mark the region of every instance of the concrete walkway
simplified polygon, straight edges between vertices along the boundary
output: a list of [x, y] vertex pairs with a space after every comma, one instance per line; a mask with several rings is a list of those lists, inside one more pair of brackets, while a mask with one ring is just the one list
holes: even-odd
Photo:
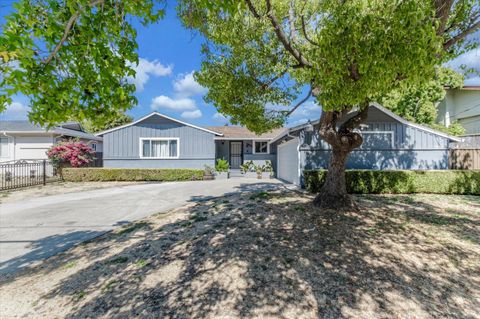
[[239, 179], [193, 182], [182, 182], [132, 185], [34, 198], [11, 203], [0, 204], [0, 274], [12, 273], [24, 267], [29, 266], [81, 242], [98, 236], [120, 225], [141, 219], [152, 214], [167, 211], [193, 201], [198, 201], [235, 192], [254, 190], [273, 189], [283, 187], [282, 183], [276, 180]]

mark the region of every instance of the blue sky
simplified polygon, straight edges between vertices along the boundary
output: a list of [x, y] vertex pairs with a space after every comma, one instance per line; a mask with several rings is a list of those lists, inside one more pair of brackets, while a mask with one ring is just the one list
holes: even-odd
[[[184, 29], [176, 16], [173, 3], [169, 2], [166, 17], [157, 24], [146, 27], [137, 24], [140, 64], [136, 67], [137, 75], [133, 80], [137, 88], [138, 105], [127, 113], [138, 119], [154, 110], [190, 123], [198, 125], [224, 125], [227, 121], [222, 115], [218, 114], [214, 106], [206, 104], [203, 100], [203, 96], [207, 90], [194, 81], [192, 72], [199, 69], [202, 57], [200, 53], [200, 47], [203, 41], [201, 36], [192, 34], [189, 30]], [[4, 114], [0, 114], [0, 120], [25, 119], [28, 111], [28, 101], [27, 97], [17, 96]], [[291, 116], [288, 125], [294, 125], [305, 122], [309, 119], [318, 119], [321, 110], [312, 100], [306, 103]], [[467, 64], [480, 70], [480, 51], [476, 50], [452, 62], [452, 66], [458, 67], [462, 64]], [[0, 23], [3, 23], [2, 16], [8, 13], [10, 8], [0, 6]], [[473, 84], [480, 85], [480, 77], [467, 80], [466, 84]], [[2, 4], [15, 2], [11, 0], [0, 0]]]

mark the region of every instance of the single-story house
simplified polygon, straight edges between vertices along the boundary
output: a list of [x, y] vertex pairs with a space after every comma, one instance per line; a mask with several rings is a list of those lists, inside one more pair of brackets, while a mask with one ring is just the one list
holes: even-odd
[[[119, 168], [192, 168], [203, 169], [205, 165], [214, 166], [216, 159], [223, 158], [228, 160], [232, 169], [238, 169], [242, 163], [252, 160], [258, 164], [270, 159], [279, 178], [297, 184], [301, 183], [301, 172], [305, 169], [327, 168], [330, 146], [320, 139], [316, 130], [306, 128], [317, 126], [318, 122], [308, 123], [287, 129], [283, 128], [261, 135], [257, 135], [243, 127], [233, 126], [220, 126], [200, 127], [154, 112], [131, 123], [101, 132], [96, 135], [103, 137], [104, 167]], [[348, 161], [348, 168], [381, 169], [448, 169], [448, 146], [451, 141], [461, 141], [459, 139], [423, 126], [411, 123], [377, 104], [372, 104], [369, 110], [368, 121], [361, 129], [364, 139], [363, 145], [352, 153]]]
[[[406, 120], [378, 104], [374, 103], [369, 107], [367, 122], [359, 129], [364, 140], [363, 144], [352, 152], [347, 161], [347, 168], [354, 169], [377, 169], [381, 170], [404, 169], [422, 170], [427, 169], [448, 169], [449, 143], [462, 141], [461, 139]], [[298, 185], [302, 185], [302, 172], [306, 170], [328, 168], [331, 147], [318, 136], [318, 121], [290, 128], [269, 142], [277, 145], [277, 177]]]
[[437, 122], [445, 126], [449, 127], [453, 122], [458, 121], [465, 129], [467, 135], [480, 134], [480, 86], [471, 85], [467, 85], [460, 88], [446, 88], [446, 95], [443, 101], [438, 104]]
[[86, 132], [80, 124], [76, 122], [63, 123], [57, 126], [47, 129], [31, 123], [27, 121], [0, 121], [0, 162], [6, 162], [22, 160], [39, 160], [47, 158], [46, 151], [58, 141], [67, 139], [76, 138], [90, 145], [97, 153], [97, 157], [102, 153], [102, 138]]
[[104, 167], [117, 168], [192, 168], [203, 169], [205, 165], [214, 167], [216, 159], [220, 158], [228, 160], [232, 169], [239, 169], [242, 163], [252, 160], [258, 164], [270, 159], [274, 165], [276, 148], [270, 146], [269, 141], [286, 129], [280, 129], [261, 135], [257, 135], [243, 127], [233, 126], [199, 127], [156, 112], [153, 112], [133, 122], [98, 133], [97, 136], [103, 137], [104, 146], [103, 163]]

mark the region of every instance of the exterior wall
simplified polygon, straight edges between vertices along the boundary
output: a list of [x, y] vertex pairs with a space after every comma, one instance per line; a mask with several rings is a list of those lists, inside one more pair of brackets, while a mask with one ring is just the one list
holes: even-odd
[[[104, 135], [103, 145], [104, 167], [167, 168], [196, 168], [203, 169], [205, 164], [209, 165], [213, 165], [215, 158], [215, 151], [214, 134], [210, 133], [173, 121], [155, 115], [137, 124], [108, 133]], [[166, 137], [179, 138], [179, 159], [140, 159], [140, 138], [147, 138], [149, 137]]]
[[169, 168], [176, 169], [174, 168], [197, 169], [204, 169], [204, 166], [207, 165], [214, 168], [215, 163], [215, 159], [160, 159], [153, 159], [149, 160], [145, 159], [140, 160], [134, 159], [111, 159], [107, 160], [103, 159], [103, 167], [108, 168]]
[[440, 104], [439, 102], [438, 111], [437, 122], [442, 124], [448, 126], [455, 121], [459, 121], [466, 130], [468, 134], [473, 134], [480, 133], [480, 90], [468, 90], [456, 89], [454, 90], [448, 90], [445, 98]]
[[[372, 109], [366, 128], [362, 129], [364, 141], [361, 147], [350, 154], [347, 163], [347, 168], [354, 169], [448, 169], [448, 139], [423, 130], [402, 124], [377, 109]], [[302, 131], [300, 135], [301, 145], [300, 150], [301, 154], [301, 170], [308, 169], [327, 168], [330, 155], [330, 146], [324, 141], [320, 139], [316, 132], [308, 133]]]
[[[270, 154], [253, 154], [253, 140], [243, 140], [243, 162], [249, 161], [253, 161], [255, 165], [264, 165], [266, 160], [270, 160], [275, 171], [276, 165], [276, 148], [269, 147]], [[216, 154], [216, 158], [223, 158], [229, 161], [229, 140], [215, 140]]]

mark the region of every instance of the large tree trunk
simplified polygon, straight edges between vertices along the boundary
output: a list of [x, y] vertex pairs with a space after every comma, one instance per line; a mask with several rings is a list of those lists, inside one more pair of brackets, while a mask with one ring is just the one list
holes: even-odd
[[[331, 145], [332, 149], [330, 161], [325, 181], [319, 193], [314, 200], [314, 204], [322, 208], [339, 210], [352, 209], [356, 209], [356, 204], [352, 197], [347, 193], [345, 175], [346, 160], [351, 151], [361, 145], [363, 141], [362, 137], [356, 130], [360, 125], [366, 121], [368, 112], [368, 103], [366, 102], [361, 106], [359, 111], [353, 117], [347, 117], [348, 113], [352, 108], [346, 107], [340, 112], [336, 111], [322, 112], [319, 127], [319, 134], [325, 141]], [[343, 122], [342, 124], [337, 127], [337, 122]]]
[[347, 193], [345, 175], [345, 164], [349, 153], [348, 149], [339, 149], [335, 148], [332, 151], [330, 162], [324, 184], [323, 185], [319, 193], [314, 200], [314, 204], [323, 208], [339, 210], [351, 208], [356, 208], [355, 204], [351, 196]]

